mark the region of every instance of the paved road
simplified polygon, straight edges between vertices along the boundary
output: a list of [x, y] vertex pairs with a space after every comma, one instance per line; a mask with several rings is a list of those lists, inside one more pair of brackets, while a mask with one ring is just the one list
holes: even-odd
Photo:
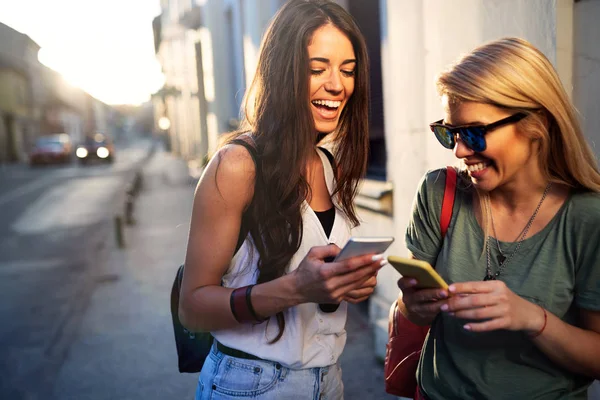
[[76, 330], [89, 302], [89, 295], [97, 283], [94, 268], [105, 257], [104, 244], [111, 225], [116, 200], [120, 199], [124, 184], [131, 176], [133, 170], [147, 153], [150, 142], [139, 142], [128, 148], [119, 150], [115, 164], [80, 167], [76, 162], [69, 165], [32, 168], [26, 165], [13, 165], [0, 167], [0, 292], [2, 296], [0, 309], [0, 399], [28, 399], [47, 398]]

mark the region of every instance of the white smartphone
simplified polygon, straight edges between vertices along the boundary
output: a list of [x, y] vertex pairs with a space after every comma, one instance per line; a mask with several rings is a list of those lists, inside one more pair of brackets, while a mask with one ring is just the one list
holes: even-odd
[[343, 248], [334, 260], [335, 261], [341, 261], [353, 257], [368, 254], [379, 254], [385, 252], [394, 241], [394, 237], [351, 237]]

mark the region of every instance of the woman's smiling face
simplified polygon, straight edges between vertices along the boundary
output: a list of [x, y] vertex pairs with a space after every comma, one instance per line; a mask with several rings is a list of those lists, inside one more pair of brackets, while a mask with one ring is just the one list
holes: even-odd
[[[536, 142], [517, 131], [517, 124], [513, 123], [499, 127], [488, 132], [485, 136], [487, 147], [483, 152], [477, 153], [469, 148], [457, 137], [454, 154], [466, 164], [468, 173], [474, 185], [483, 191], [490, 191], [505, 184], [520, 182], [526, 182], [539, 174], [539, 168]], [[487, 104], [464, 101], [460, 102], [449, 102], [447, 96], [444, 96], [445, 115], [444, 123], [455, 126], [470, 125], [484, 125], [492, 123], [512, 115], [514, 111], [504, 109]]]
[[352, 44], [346, 35], [332, 25], [324, 25], [315, 31], [311, 41], [307, 48], [310, 67], [310, 105], [317, 132], [324, 133], [333, 132], [337, 127], [342, 112], [354, 90], [356, 61]]

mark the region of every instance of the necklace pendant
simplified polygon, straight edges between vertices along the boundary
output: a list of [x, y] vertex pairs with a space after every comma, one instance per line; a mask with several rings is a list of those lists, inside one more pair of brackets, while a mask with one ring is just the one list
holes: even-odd
[[506, 258], [507, 257], [502, 254], [498, 254], [497, 257], [498, 264], [501, 265], [505, 262]]
[[486, 281], [496, 280], [496, 277], [490, 273], [486, 275], [483, 280]]

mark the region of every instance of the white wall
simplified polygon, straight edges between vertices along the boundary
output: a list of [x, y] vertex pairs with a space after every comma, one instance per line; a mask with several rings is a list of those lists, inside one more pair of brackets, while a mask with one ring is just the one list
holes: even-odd
[[[195, 48], [195, 43], [198, 39], [198, 33], [184, 28], [177, 22], [184, 11], [191, 6], [191, 2], [168, 1], [169, 9], [163, 10], [162, 29], [162, 38], [160, 48], [157, 56], [162, 66], [165, 79], [165, 85], [177, 89], [181, 92], [175, 96], [168, 95], [166, 100], [167, 114], [171, 122], [171, 127], [169, 131], [173, 152], [187, 159], [199, 157], [201, 127], [199, 118], [200, 110], [197, 95], [197, 82]], [[156, 119], [163, 116], [157, 113]]]

